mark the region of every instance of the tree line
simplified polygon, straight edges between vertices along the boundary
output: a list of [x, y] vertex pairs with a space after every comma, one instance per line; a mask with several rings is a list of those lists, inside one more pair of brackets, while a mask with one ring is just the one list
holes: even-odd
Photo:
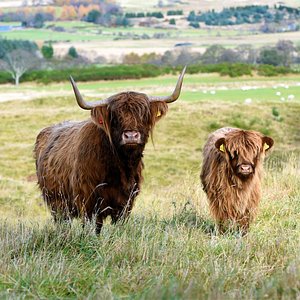
[[275, 46], [266, 46], [259, 48], [255, 48], [248, 44], [240, 45], [235, 48], [226, 48], [220, 45], [213, 45], [207, 48], [204, 53], [202, 53], [191, 51], [189, 47], [179, 47], [174, 50], [167, 51], [163, 54], [150, 53], [150, 54], [139, 55], [135, 53], [131, 53], [125, 56], [124, 55], [123, 63], [128, 64], [132, 64], [149, 63], [159, 65], [172, 65], [209, 64], [232, 63], [240, 63], [254, 65], [260, 64], [263, 65], [282, 66], [287, 67], [300, 64], [300, 47], [294, 45], [292, 41], [286, 40], [279, 40]]
[[[251, 5], [240, 7], [235, 7], [225, 8], [219, 12], [211, 10], [205, 12], [199, 11], [200, 12], [190, 11], [188, 16], [185, 17], [182, 10], [168, 10], [165, 16], [161, 11], [147, 12], [128, 12], [124, 13], [118, 4], [105, 0], [71, 0], [67, 1], [54, 1], [55, 5], [61, 6], [60, 10], [55, 9], [55, 7], [39, 7], [33, 8], [25, 7], [14, 11], [0, 12], [0, 22], [21, 22], [22, 26], [27, 27], [42, 28], [47, 21], [61, 20], [64, 21], [79, 20], [107, 26], [130, 26], [132, 18], [143, 18], [150, 17], [160, 19], [167, 17], [181, 16], [186, 19], [190, 26], [196, 28], [200, 28], [200, 22], [208, 26], [226, 26], [246, 24], [261, 24], [260, 30], [264, 32], [274, 32], [281, 31], [283, 26], [287, 31], [296, 31], [300, 29], [299, 21], [300, 17], [300, 9], [284, 6], [282, 5], [271, 7], [267, 5]], [[175, 25], [177, 21], [173, 18], [169, 23]]]
[[123, 17], [122, 11], [119, 5], [108, 1], [92, 1], [88, 2], [84, 1], [64, 1], [65, 3], [58, 11], [54, 6], [40, 7], [25, 7], [14, 10], [14, 11], [0, 12], [0, 22], [20, 22], [23, 27], [27, 27], [42, 28], [45, 24], [45, 22], [52, 21], [66, 21], [79, 20], [92, 22], [106, 26], [116, 25], [115, 20], [116, 22], [117, 17]]
[[[207, 48], [204, 53], [193, 52], [187, 47], [178, 47], [177, 49], [167, 51], [163, 54], [151, 53], [140, 55], [133, 53], [124, 56], [123, 61], [123, 65], [129, 65], [138, 66], [146, 64], [155, 67], [169, 67], [186, 65], [193, 66], [201, 66], [207, 70], [216, 70], [223, 75], [235, 76], [243, 74], [251, 74], [253, 67], [259, 66], [259, 70], [266, 75], [274, 75], [278, 74], [278, 70], [290, 70], [291, 66], [300, 64], [300, 47], [295, 45], [290, 41], [282, 40], [272, 47], [263, 47], [259, 49], [255, 49], [250, 45], [241, 45], [233, 49], [229, 49], [219, 45], [213, 45]], [[38, 80], [39, 76], [46, 82], [48, 77], [50, 81], [55, 80], [55, 75], [59, 81], [64, 75], [64, 70], [73, 67], [85, 69], [87, 65], [93, 68], [93, 64], [105, 64], [109, 63], [103, 57], [93, 62], [89, 61], [86, 57], [81, 56], [74, 47], [70, 47], [67, 55], [63, 58], [58, 59], [53, 57], [54, 51], [51, 43], [45, 43], [40, 50], [35, 42], [15, 40], [0, 39], [0, 69], [5, 73], [2, 73], [2, 82], [10, 81], [11, 77], [17, 85], [22, 77], [32, 80]], [[122, 79], [130, 75], [124, 75], [121, 71], [114, 77]], [[30, 74], [38, 74], [37, 77], [26, 75], [31, 70], [37, 70]], [[94, 75], [85, 73], [87, 80]], [[134, 73], [134, 70], [140, 72], [139, 69], [134, 68], [129, 71]], [[114, 78], [113, 74], [109, 73], [108, 79]], [[266, 65], [272, 67], [261, 67]], [[203, 66], [210, 66], [208, 69]], [[237, 67], [227, 67], [234, 65]], [[136, 74], [134, 76], [140, 76]]]
[[296, 8], [289, 8], [289, 7], [280, 5], [280, 6], [269, 7], [268, 5], [247, 5], [249, 6], [224, 8], [221, 12], [217, 12], [214, 10], [210, 10], [206, 12], [199, 12], [191, 11], [188, 16], [187, 20], [193, 23], [198, 22], [196, 23], [202, 22], [206, 24], [206, 25], [219, 26], [238, 25], [242, 24], [269, 23], [274, 22], [279, 23], [285, 19], [291, 21], [300, 18], [300, 10]]

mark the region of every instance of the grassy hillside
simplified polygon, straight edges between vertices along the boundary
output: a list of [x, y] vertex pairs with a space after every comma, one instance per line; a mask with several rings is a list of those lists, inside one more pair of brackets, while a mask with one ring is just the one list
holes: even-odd
[[[297, 299], [300, 295], [299, 277], [300, 273], [299, 247], [300, 243], [300, 188], [299, 181], [300, 171], [299, 133], [300, 114], [299, 87], [300, 77], [227, 79], [212, 75], [190, 75], [185, 77], [183, 93], [179, 100], [169, 106], [169, 111], [165, 119], [161, 120], [154, 132], [154, 145], [150, 143], [146, 146], [145, 156], [144, 185], [128, 223], [112, 226], [107, 221], [100, 236], [95, 236], [93, 224], [83, 229], [77, 221], [70, 226], [54, 226], [36, 188], [32, 152], [35, 137], [41, 128], [65, 120], [80, 120], [88, 117], [89, 113], [78, 108], [69, 92], [69, 85], [64, 84], [51, 86], [20, 85], [20, 93], [29, 90], [32, 94], [47, 89], [48, 97], [24, 101], [0, 102], [0, 298], [122, 299], [132, 299]], [[275, 141], [274, 150], [265, 163], [266, 174], [263, 183], [263, 196], [258, 217], [252, 225], [249, 235], [243, 238], [233, 235], [216, 235], [213, 231], [213, 222], [209, 214], [205, 195], [201, 188], [199, 178], [202, 148], [209, 132], [223, 126], [234, 126], [259, 130], [273, 137]], [[171, 91], [177, 77], [166, 76], [161, 78], [97, 83], [79, 83], [83, 93], [91, 99], [123, 90], [132, 89], [155, 94], [165, 94]], [[8, 94], [7, 86], [2, 86], [0, 92]], [[286, 100], [291, 93], [295, 96], [293, 100]]]

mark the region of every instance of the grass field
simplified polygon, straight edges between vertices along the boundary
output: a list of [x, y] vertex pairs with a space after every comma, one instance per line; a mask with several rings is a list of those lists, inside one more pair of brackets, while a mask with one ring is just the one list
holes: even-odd
[[[223, 29], [225, 28], [207, 29], [200, 29], [198, 30], [189, 28], [175, 29], [169, 29], [145, 27], [121, 27], [113, 28], [103, 27], [95, 24], [84, 22], [75, 21], [73, 22], [48, 22], [45, 24], [45, 28], [39, 29], [27, 28], [29, 29], [15, 30], [1, 33], [1, 36], [10, 39], [24, 39], [34, 41], [55, 41], [53, 42], [69, 41], [73, 42], [88, 41], [113, 41], [118, 38], [120, 39], [131, 40], [136, 43], [137, 41], [136, 37], [142, 37], [143, 35], [147, 35], [152, 39], [155, 34], [164, 34], [167, 39], [175, 40], [179, 38], [182, 39], [188, 38], [193, 40], [194, 42], [201, 37], [206, 38], [215, 38], [220, 37], [227, 38], [244, 35], [246, 36], [253, 34], [245, 30]], [[65, 28], [66, 32], [60, 32], [54, 31], [46, 26], [56, 26]], [[20, 25], [15, 23], [0, 23], [2, 25]], [[125, 36], [130, 34], [131, 36]]]
[[[67, 84], [45, 86], [28, 84], [21, 84], [17, 90], [11, 86], [0, 86], [1, 96], [6, 93], [45, 92], [47, 97], [24, 101], [0, 102], [0, 298], [13, 299], [171, 299], [298, 299], [300, 295], [300, 219], [300, 147], [300, 77], [294, 76], [270, 78], [256, 77], [246, 77], [235, 79], [203, 75], [186, 75], [182, 95], [178, 101], [170, 105], [168, 114], [157, 126], [154, 133], [154, 146], [150, 141], [145, 150], [144, 183], [132, 214], [127, 223], [114, 226], [106, 223], [100, 237], [95, 236], [93, 224], [84, 228], [76, 221], [71, 227], [53, 225], [47, 210], [44, 206], [35, 182], [35, 170], [32, 151], [36, 135], [43, 127], [65, 120], [79, 120], [87, 118], [89, 113], [78, 108]], [[263, 183], [263, 195], [258, 216], [253, 223], [249, 234], [243, 238], [233, 234], [217, 235], [213, 233], [213, 224], [199, 180], [202, 148], [209, 132], [223, 126], [234, 126], [258, 130], [273, 137], [275, 141], [274, 150], [265, 163], [265, 177]], [[132, 89], [153, 94], [165, 94], [172, 90], [178, 76], [165, 76], [160, 78], [107, 82], [78, 83], [84, 94], [91, 99], [124, 90]], [[295, 96], [292, 100], [286, 100], [291, 93]], [[246, 98], [252, 98], [252, 103], [245, 103]]]

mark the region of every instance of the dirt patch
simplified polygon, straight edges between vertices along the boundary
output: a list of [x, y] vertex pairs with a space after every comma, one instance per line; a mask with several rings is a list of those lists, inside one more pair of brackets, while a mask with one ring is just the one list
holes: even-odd
[[70, 92], [61, 92], [63, 91], [55, 92], [51, 91], [53, 92], [39, 91], [41, 92], [35, 91], [30, 91], [26, 92], [11, 92], [1, 93], [0, 104], [1, 102], [16, 101], [29, 101], [35, 99], [42, 98], [51, 97], [59, 95], [62, 96], [69, 95], [73, 94]]

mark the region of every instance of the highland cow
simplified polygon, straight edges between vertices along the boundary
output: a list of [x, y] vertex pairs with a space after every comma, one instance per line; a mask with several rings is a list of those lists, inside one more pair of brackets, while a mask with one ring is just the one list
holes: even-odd
[[250, 131], [233, 128], [221, 128], [211, 134], [203, 150], [203, 163], [202, 170], [200, 175], [203, 188], [207, 195], [211, 213], [218, 225], [219, 230], [223, 232], [227, 229], [229, 225], [240, 230], [243, 235], [248, 232], [250, 222], [254, 219], [261, 196], [261, 182], [263, 169], [262, 165], [265, 154], [273, 145], [273, 139], [255, 131]]
[[111, 215], [112, 223], [116, 222], [121, 218], [126, 218], [131, 212], [135, 199], [139, 192], [142, 180], [143, 161], [142, 160], [144, 148], [156, 122], [167, 113], [168, 103], [177, 100], [180, 94], [185, 68], [184, 68], [178, 80], [174, 92], [169, 96], [149, 96], [143, 93], [131, 92], [125, 92], [114, 95], [106, 99], [93, 102], [85, 102], [71, 76], [71, 81], [78, 105], [82, 108], [91, 111], [91, 119], [80, 122], [69, 121], [45, 128], [37, 136], [34, 152], [35, 156], [38, 181], [43, 197], [56, 221], [67, 220], [80, 217], [84, 222], [95, 218], [97, 234], [101, 229], [105, 218]]

